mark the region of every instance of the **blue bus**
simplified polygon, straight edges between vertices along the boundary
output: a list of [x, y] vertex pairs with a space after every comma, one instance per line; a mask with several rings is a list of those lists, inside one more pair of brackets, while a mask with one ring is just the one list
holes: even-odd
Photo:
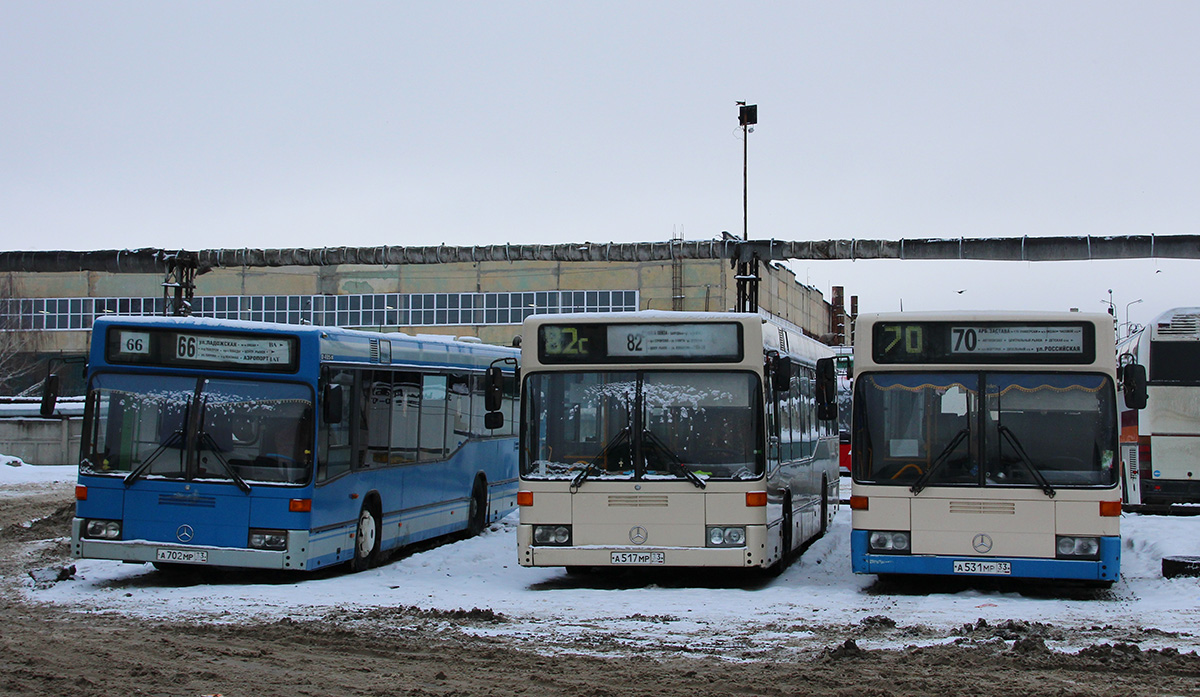
[[94, 325], [87, 374], [87, 394], [72, 540], [73, 557], [140, 562], [173, 569], [189, 565], [311, 571], [347, 562], [356, 572], [378, 563], [385, 553], [408, 544], [461, 531], [474, 534], [516, 507], [517, 469], [515, 349], [444, 337], [373, 333], [333, 328], [188, 318], [99, 318]]

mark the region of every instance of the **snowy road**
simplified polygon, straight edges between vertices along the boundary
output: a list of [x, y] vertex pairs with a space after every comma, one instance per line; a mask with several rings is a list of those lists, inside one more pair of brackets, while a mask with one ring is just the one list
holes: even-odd
[[[685, 572], [568, 577], [561, 569], [527, 569], [515, 564], [515, 515], [475, 538], [444, 544], [402, 556], [383, 566], [360, 574], [341, 573], [312, 576], [235, 574], [204, 583], [181, 582], [144, 565], [126, 565], [108, 561], [78, 560], [76, 578], [42, 589], [25, 586], [29, 600], [88, 611], [117, 612], [135, 616], [229, 622], [313, 618], [399, 608], [421, 611], [491, 610], [505, 621], [478, 623], [465, 631], [537, 641], [548, 649], [609, 654], [638, 649], [751, 658], [775, 651], [816, 652], [849, 635], [864, 649], [1003, 640], [1036, 635], [1050, 648], [1070, 652], [1101, 643], [1130, 642], [1144, 649], [1173, 647], [1185, 652], [1200, 649], [1200, 579], [1163, 579], [1159, 559], [1166, 554], [1200, 554], [1200, 518], [1126, 515], [1122, 520], [1124, 539], [1122, 578], [1110, 591], [1055, 590], [1047, 587], [940, 584], [933, 588], [893, 587], [851, 573], [849, 559], [849, 511], [843, 508], [827, 535], [809, 548], [782, 576], [770, 580], [741, 574]], [[0, 483], [9, 483], [17, 474], [9, 470]]]

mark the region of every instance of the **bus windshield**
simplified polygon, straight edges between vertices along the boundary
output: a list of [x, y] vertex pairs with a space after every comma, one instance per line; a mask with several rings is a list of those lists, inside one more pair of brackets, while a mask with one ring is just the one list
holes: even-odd
[[758, 378], [749, 372], [600, 371], [540, 373], [527, 377], [521, 473], [526, 479], [573, 479], [585, 469], [590, 479], [756, 479], [762, 475], [764, 460], [760, 442], [761, 396]]
[[1045, 489], [1113, 485], [1118, 474], [1116, 466], [1115, 393], [1110, 378], [1098, 373], [912, 373], [862, 374], [854, 381], [853, 472], [856, 482], [912, 486], [915, 490], [928, 485], [982, 486], [1031, 486]]
[[93, 377], [88, 392], [81, 471], [86, 474], [116, 474], [126, 476], [179, 479], [228, 480], [240, 483], [304, 484], [309, 480], [312, 460], [312, 397], [310, 387], [298, 384], [246, 380], [152, 375], [100, 374]]

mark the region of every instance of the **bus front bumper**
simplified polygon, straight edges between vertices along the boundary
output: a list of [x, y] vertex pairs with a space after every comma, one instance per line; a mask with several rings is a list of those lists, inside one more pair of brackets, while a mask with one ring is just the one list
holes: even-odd
[[[852, 571], [862, 574], [893, 574], [940, 575], [966, 577], [1055, 579], [1107, 582], [1114, 582], [1119, 579], [1120, 555], [1120, 537], [1101, 537], [1099, 560], [1077, 560], [1050, 558], [990, 557], [968, 555], [868, 554], [868, 530], [853, 530], [851, 538]], [[967, 570], [956, 571], [956, 562], [974, 562], [966, 565]], [[1007, 574], [998, 570], [1007, 568]]]
[[282, 570], [303, 570], [307, 568], [303, 550], [308, 547], [308, 531], [288, 531], [288, 548], [280, 551], [178, 544], [145, 540], [101, 540], [82, 537], [83, 518], [75, 518], [72, 523], [72, 554], [74, 558], [111, 560], [135, 563], [160, 563], [207, 567], [229, 567]]
[[735, 547], [664, 546], [636, 545], [590, 545], [568, 546], [538, 545], [532, 544], [532, 525], [518, 525], [518, 560], [520, 565], [535, 567], [599, 567], [620, 568], [629, 567], [654, 568], [677, 567], [767, 567], [776, 560], [766, 554], [766, 526], [746, 526], [746, 545]]

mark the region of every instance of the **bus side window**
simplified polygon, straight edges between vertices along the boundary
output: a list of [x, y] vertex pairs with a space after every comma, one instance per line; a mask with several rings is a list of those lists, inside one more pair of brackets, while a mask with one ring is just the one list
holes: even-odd
[[472, 402], [467, 375], [448, 375], [447, 392], [446, 447], [451, 454], [466, 441], [470, 434], [470, 422]]
[[[351, 460], [350, 411], [347, 403], [342, 410], [342, 420], [336, 423], [328, 423], [322, 420], [319, 450], [317, 480], [322, 481], [335, 477], [350, 470]], [[345, 396], [352, 399], [353, 375], [349, 370], [328, 370], [326, 378], [328, 383], [341, 385]]]
[[505, 374], [504, 379], [503, 402], [502, 410], [505, 414], [505, 424], [501, 429], [497, 429], [495, 435], [513, 436], [517, 434], [520, 415], [518, 408], [518, 388], [515, 376], [511, 374]]
[[469, 376], [472, 404], [470, 430], [470, 435], [477, 438], [491, 436], [492, 432], [485, 427], [484, 422], [485, 411], [484, 406], [486, 382], [482, 373], [474, 373]]
[[443, 375], [423, 375], [420, 415], [420, 461], [440, 460], [445, 457], [445, 441], [447, 401], [447, 377]]
[[418, 461], [418, 440], [421, 399], [421, 377], [418, 373], [399, 372], [393, 374], [393, 400], [391, 416], [392, 423], [390, 433], [390, 461], [394, 463], [412, 463]]
[[801, 381], [802, 405], [805, 434], [805, 456], [809, 457], [815, 454], [817, 431], [816, 386], [816, 372], [812, 368], [804, 367], [804, 374]]
[[391, 415], [393, 400], [392, 375], [386, 371], [364, 371], [362, 375], [363, 395], [366, 411], [362, 423], [365, 428], [365, 452], [357, 463], [364, 467], [376, 467], [388, 464], [390, 439], [389, 433], [392, 420]]
[[779, 402], [780, 434], [780, 459], [784, 461], [793, 460], [799, 456], [799, 439], [800, 431], [797, 416], [794, 390], [795, 382], [792, 376], [786, 389], [775, 391]]

